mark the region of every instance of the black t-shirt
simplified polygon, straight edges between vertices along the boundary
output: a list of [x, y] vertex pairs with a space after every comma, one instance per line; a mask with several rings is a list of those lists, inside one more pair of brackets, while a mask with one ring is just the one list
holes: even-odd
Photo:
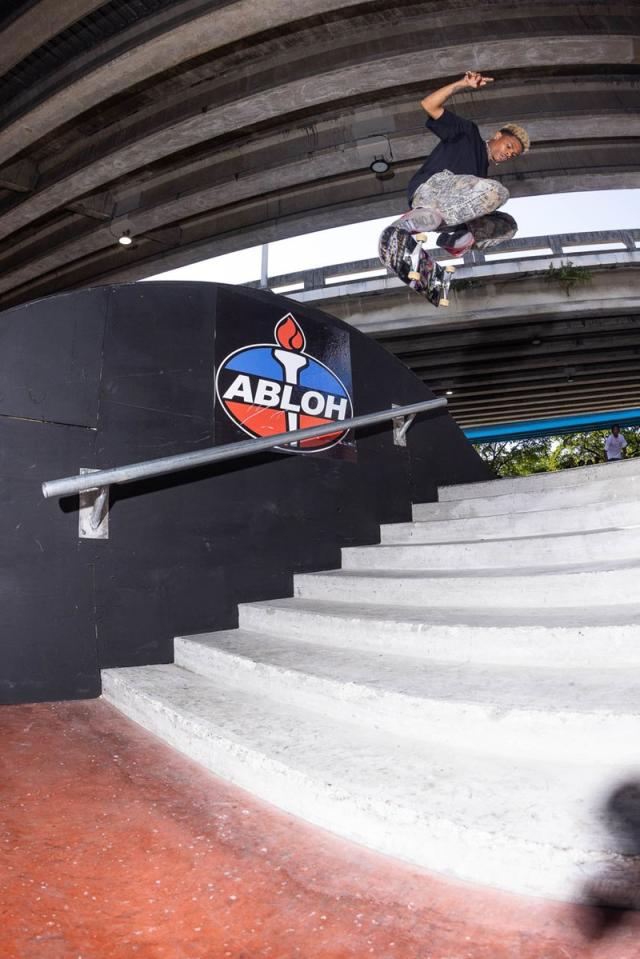
[[445, 109], [440, 119], [429, 118], [426, 122], [426, 127], [438, 136], [441, 141], [427, 158], [422, 166], [412, 178], [408, 187], [409, 204], [418, 187], [433, 175], [444, 170], [448, 170], [455, 174], [470, 174], [483, 178], [487, 176], [488, 166], [487, 148], [476, 124], [469, 120], [458, 116]]

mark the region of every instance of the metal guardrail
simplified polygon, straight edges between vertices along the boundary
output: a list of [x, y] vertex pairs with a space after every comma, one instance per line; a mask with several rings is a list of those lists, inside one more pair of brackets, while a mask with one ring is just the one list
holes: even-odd
[[[597, 248], [603, 254], [618, 246], [618, 252], [637, 252], [640, 245], [640, 229], [591, 232], [557, 234], [537, 237], [517, 238], [502, 242], [489, 250], [486, 256], [480, 251], [472, 250], [459, 260], [459, 266], [472, 267], [494, 262], [491, 258], [496, 254], [514, 254], [512, 261], [517, 259], [516, 254], [522, 254], [523, 259], [547, 258], [551, 256], [575, 258], [594, 251], [594, 249], [576, 250], [566, 249], [580, 246]], [[375, 258], [331, 265], [268, 278], [267, 285], [272, 291], [292, 294], [310, 291], [326, 290], [338, 285], [362, 282], [365, 280], [394, 275]], [[447, 252], [438, 248], [428, 250], [435, 259], [444, 260], [452, 259]], [[246, 285], [256, 287], [264, 285], [258, 281]]]
[[147, 461], [109, 469], [105, 469], [44, 482], [41, 489], [45, 498], [61, 497], [93, 490], [99, 491], [95, 502], [106, 500], [101, 491], [112, 485], [127, 483], [226, 460], [255, 454], [301, 440], [324, 436], [391, 420], [404, 420], [403, 424], [396, 427], [396, 436], [402, 439], [414, 417], [419, 413], [448, 405], [445, 397], [439, 397], [358, 416], [343, 420], [336, 420], [334, 424], [328, 424], [288, 432], [260, 439], [253, 439]]

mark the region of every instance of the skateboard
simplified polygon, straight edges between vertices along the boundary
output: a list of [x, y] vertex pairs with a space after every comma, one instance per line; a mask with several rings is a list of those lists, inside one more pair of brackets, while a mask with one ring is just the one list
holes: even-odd
[[395, 225], [391, 225], [384, 230], [379, 239], [379, 254], [381, 262], [398, 276], [400, 280], [425, 298], [436, 307], [449, 305], [448, 292], [456, 268], [450, 266], [442, 267], [422, 247], [428, 235], [423, 233], [413, 235]]

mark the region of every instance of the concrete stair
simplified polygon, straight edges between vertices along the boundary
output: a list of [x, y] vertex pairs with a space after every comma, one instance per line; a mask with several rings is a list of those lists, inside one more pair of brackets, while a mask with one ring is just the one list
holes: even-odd
[[541, 492], [553, 489], [566, 489], [570, 487], [582, 487], [593, 482], [603, 481], [612, 485], [622, 479], [640, 475], [640, 461], [636, 458], [565, 470], [559, 472], [533, 474], [526, 477], [508, 478], [468, 484], [459, 484], [439, 488], [439, 500], [446, 501], [465, 499], [469, 497], [502, 495], [512, 492], [523, 493], [532, 492]]
[[605, 502], [582, 505], [572, 505], [572, 489], [568, 487], [565, 505], [551, 509], [511, 512], [458, 519], [440, 519], [437, 513], [429, 514], [428, 507], [433, 504], [424, 504], [421, 509], [417, 509], [413, 523], [391, 524], [382, 528], [382, 543], [419, 542], [456, 542], [473, 539], [501, 539], [525, 536], [530, 536], [638, 527], [640, 519], [640, 500], [613, 503]]
[[486, 539], [473, 542], [461, 541], [426, 543], [409, 539], [398, 544], [389, 544], [387, 539], [385, 545], [342, 549], [342, 570], [419, 570], [468, 569], [519, 568], [536, 566], [565, 568], [568, 559], [579, 559], [583, 565], [605, 561], [633, 560], [638, 557], [639, 522], [638, 527], [620, 528], [613, 537], [610, 529], [552, 535], [518, 536]]
[[[486, 492], [455, 499], [443, 500], [436, 503], [419, 504], [413, 507], [413, 520], [427, 519], [434, 520], [439, 519], [446, 520], [522, 512], [546, 511], [551, 509], [598, 504], [614, 505], [619, 502], [634, 503], [640, 499], [640, 473], [616, 475], [615, 483], [611, 481], [611, 471], [615, 469], [613, 465], [607, 466], [608, 478], [579, 483], [575, 481], [567, 486], [545, 488], [541, 485], [539, 490], [509, 492], [509, 479], [494, 483], [500, 492], [490, 494]], [[474, 488], [486, 484], [474, 484]], [[505, 493], [501, 491], [506, 486]]]
[[[441, 490], [439, 503], [415, 506], [413, 523], [383, 527], [381, 546], [344, 549], [341, 570], [296, 576], [293, 598], [241, 605], [238, 629], [175, 638], [175, 664], [103, 671], [103, 694], [122, 711], [218, 774], [284, 809], [380, 851], [464, 879], [521, 892], [566, 899], [580, 899], [585, 881], [605, 867], [624, 868], [628, 862], [602, 811], [612, 789], [640, 772], [640, 700], [637, 677], [640, 655], [640, 461], [623, 463]], [[568, 513], [575, 525], [563, 531], [561, 517]]]

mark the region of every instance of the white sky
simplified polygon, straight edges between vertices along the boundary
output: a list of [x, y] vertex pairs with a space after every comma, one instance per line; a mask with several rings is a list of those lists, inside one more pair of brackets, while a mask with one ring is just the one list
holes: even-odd
[[[514, 216], [519, 225], [518, 238], [561, 233], [640, 228], [640, 189], [630, 190], [610, 190], [510, 199], [502, 209]], [[269, 244], [269, 276], [273, 277], [302, 270], [377, 257], [377, 240], [382, 228], [405, 211], [401, 208], [394, 216], [316, 232]], [[199, 280], [240, 284], [260, 279], [261, 265], [261, 246], [257, 246], [176, 269], [147, 279], [186, 280]]]

